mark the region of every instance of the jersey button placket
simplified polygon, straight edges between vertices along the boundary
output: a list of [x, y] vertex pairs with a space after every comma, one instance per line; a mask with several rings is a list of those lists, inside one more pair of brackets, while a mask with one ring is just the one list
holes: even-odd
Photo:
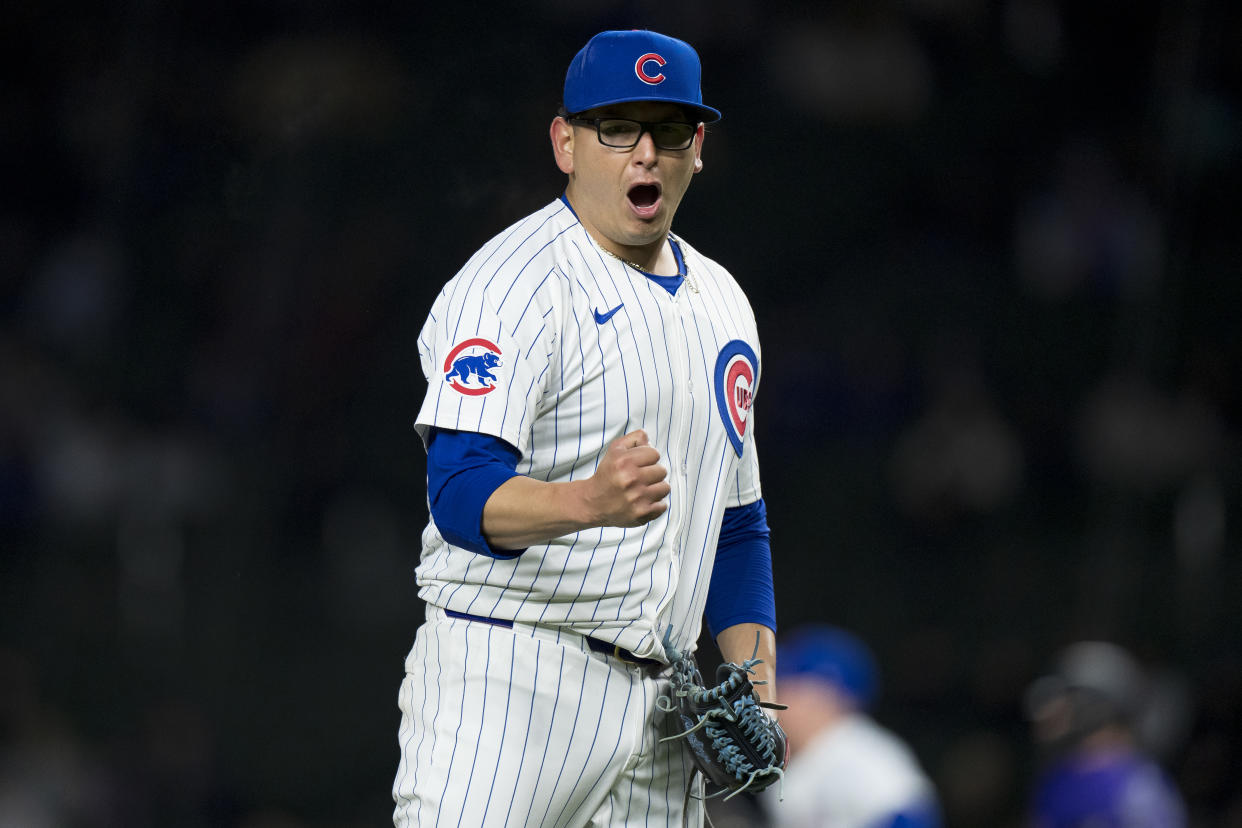
[[676, 399], [678, 394], [689, 393], [689, 376], [686, 368], [687, 352], [683, 322], [686, 311], [681, 290], [670, 296], [662, 296], [661, 313], [669, 343], [669, 351], [672, 385], [675, 396], [666, 442], [669, 470], [676, 479], [669, 480], [673, 490], [667, 515], [665, 541], [668, 557], [666, 563], [669, 581], [668, 588], [657, 608], [656, 616], [661, 618], [672, 602], [679, 579], [683, 531], [686, 524], [686, 433], [685, 414], [689, 401]]

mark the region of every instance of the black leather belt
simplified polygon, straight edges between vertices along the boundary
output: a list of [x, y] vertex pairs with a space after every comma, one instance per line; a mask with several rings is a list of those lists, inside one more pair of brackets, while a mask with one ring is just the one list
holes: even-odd
[[[617, 645], [584, 635], [586, 643], [591, 650], [617, 659], [625, 663], [640, 666], [646, 668], [663, 668], [663, 663], [656, 659], [636, 656], [630, 651]], [[453, 618], [490, 624], [506, 628], [512, 628], [514, 623], [510, 620], [475, 615], [444, 609], [446, 616]]]

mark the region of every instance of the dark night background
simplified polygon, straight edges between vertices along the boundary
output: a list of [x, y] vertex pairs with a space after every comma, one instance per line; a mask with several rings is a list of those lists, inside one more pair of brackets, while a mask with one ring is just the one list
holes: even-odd
[[282, 2], [203, 4], [133, 0], [109, 4], [24, 3], [5, 12], [0, 118], [0, 826], [348, 827], [390, 824], [402, 662], [421, 617], [413, 576], [425, 514], [423, 450], [411, 426], [424, 390], [415, 338], [436, 291], [483, 241], [561, 192], [546, 135], [569, 58], [597, 30], [646, 26], [690, 40], [703, 57], [705, 101], [723, 110], [675, 229], [737, 275], [756, 308], [765, 355], [755, 419], [771, 526], [780, 626], [827, 620], [856, 630], [876, 649], [885, 677], [877, 718], [907, 738], [938, 785], [951, 826], [1019, 827], [1034, 761], [1019, 700], [1058, 647], [1083, 637], [1123, 643], [1186, 699], [1166, 716], [1160, 753], [1201, 827], [1242, 826], [1242, 676], [1239, 429], [1242, 417], [1242, 222], [1238, 211], [1242, 18], [1235, 3], [919, 0], [837, 3], [561, 0], [482, 4]]

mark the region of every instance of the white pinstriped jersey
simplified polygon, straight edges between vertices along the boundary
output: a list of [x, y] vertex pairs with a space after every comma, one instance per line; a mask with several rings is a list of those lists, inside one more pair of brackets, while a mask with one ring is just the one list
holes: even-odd
[[560, 198], [492, 238], [439, 293], [419, 338], [421, 364], [429, 386], [415, 425], [425, 440], [429, 426], [497, 435], [520, 450], [517, 472], [544, 481], [567, 481], [591, 477], [606, 446], [621, 435], [642, 427], [669, 471], [669, 509], [640, 528], [592, 528], [533, 546], [513, 560], [496, 559], [448, 544], [431, 520], [423, 534], [423, 550], [417, 572], [422, 600], [453, 611], [560, 627], [618, 644], [640, 656], [663, 658], [662, 636], [671, 624], [674, 644], [685, 651], [697, 640], [724, 509], [755, 502], [761, 494], [750, 404], [759, 379], [759, 345], [753, 311], [739, 286], [726, 270], [678, 239], [688, 277], [675, 295], [600, 249]]

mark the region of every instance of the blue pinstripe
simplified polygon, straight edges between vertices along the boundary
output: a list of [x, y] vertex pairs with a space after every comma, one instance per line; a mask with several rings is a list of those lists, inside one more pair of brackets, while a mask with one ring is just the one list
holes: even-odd
[[542, 662], [542, 642], [536, 642], [536, 655], [532, 683], [531, 704], [528, 712], [521, 756], [518, 767], [518, 772], [515, 777], [513, 790], [509, 798], [509, 807], [506, 813], [505, 824], [509, 825], [509, 818], [512, 813], [512, 806], [517, 797], [517, 793], [520, 788], [521, 778], [528, 766], [526, 758], [536, 702], [539, 697], [538, 692], [538, 685], [539, 669]]
[[[560, 767], [557, 772], [547, 804], [539, 825], [546, 825], [549, 811], [552, 803], [555, 799], [556, 792], [560, 785], [568, 758], [568, 751], [562, 758]], [[577, 699], [573, 721], [569, 729], [571, 736], [577, 732], [578, 720], [580, 716], [587, 674], [586, 665], [584, 665], [581, 684], [578, 690]]]
[[[489, 683], [485, 683], [483, 691], [482, 703], [479, 712], [479, 719], [481, 724], [479, 738], [476, 742], [475, 750], [471, 754], [470, 771], [467, 780], [467, 789], [472, 789], [473, 781], [479, 753], [478, 747], [483, 737], [483, 729], [482, 725], [486, 720]], [[486, 638], [485, 673], [490, 672], [491, 654], [491, 631], [489, 630]], [[465, 812], [466, 798], [464, 796], [457, 823], [460, 825]], [[464, 662], [468, 670], [468, 657]], [[510, 674], [510, 686], [511, 688], [512, 668]], [[488, 800], [490, 805], [490, 790]], [[503, 744], [503, 736], [500, 744]], [[465, 683], [465, 676], [462, 681]], [[450, 770], [452, 761], [450, 760]]]
[[[606, 769], [616, 757], [622, 742], [622, 733], [619, 733], [608, 761], [591, 784], [587, 786], [587, 790], [597, 790], [604, 777]], [[619, 718], [622, 722], [627, 721], [627, 715], [629, 711], [633, 693], [633, 682], [632, 679], [630, 689], [626, 696], [626, 701]], [[586, 769], [586, 765], [584, 765], [575, 786], [579, 784]], [[600, 720], [602, 721], [605, 704], [601, 698]], [[598, 737], [599, 730], [597, 726], [596, 733], [596, 740]], [[593, 752], [595, 741], [592, 745]]]
[[[721, 480], [723, 479], [723, 467], [727, 459], [723, 456], [718, 459], [720, 467], [715, 474], [716, 486], [712, 491], [711, 509], [715, 509]], [[705, 348], [703, 344], [703, 336], [701, 328], [696, 324], [696, 334], [699, 344], [701, 353], [705, 356], [709, 353], [717, 353], [723, 344], [716, 337], [712, 349]], [[700, 480], [704, 478], [701, 471], [709, 455], [708, 448], [709, 435], [704, 433], [701, 449], [698, 453], [700, 474], [696, 475]], [[698, 606], [702, 568], [695, 571], [695, 579], [692, 589], [695, 599], [693, 603]], [[703, 545], [699, 549], [700, 560], [708, 553], [705, 537]], [[705, 602], [706, 596], [705, 591], [701, 600]]]
[[[493, 271], [484, 286], [489, 286], [492, 280], [498, 275], [505, 264], [520, 250], [522, 245], [518, 244]], [[479, 267], [475, 269], [474, 277], [478, 277], [482, 271], [482, 266], [486, 264], [495, 253], [503, 249], [503, 243], [496, 246], [493, 251]], [[527, 241], [535, 235], [553, 216], [547, 216], [538, 227], [531, 231], [523, 241]], [[459, 313], [456, 327], [452, 338], [459, 338], [461, 319], [461, 314]], [[464, 286], [468, 288], [473, 287], [473, 279]], [[505, 237], [505, 241], [511, 238], [511, 234]], [[518, 271], [519, 275], [526, 265]], [[529, 261], [525, 264], [529, 265]]]
[[[543, 779], [543, 772], [550, 746], [553, 729], [549, 728], [543, 751], [540, 759], [539, 770], [536, 776], [535, 794], [537, 794], [539, 781]], [[531, 810], [537, 797], [532, 794], [522, 826], [529, 825]], [[556, 692], [552, 706], [554, 710], [559, 707], [560, 691], [563, 682], [558, 682]], [[559, 674], [563, 676], [565, 653], [562, 651]]]
[[[512, 692], [516, 651], [516, 638], [511, 638], [510, 661], [505, 707], [504, 726], [501, 733], [495, 766], [492, 773], [492, 778], [496, 779], [499, 774], [505, 739], [508, 729], [510, 704], [512, 699]], [[485, 824], [495, 791], [494, 786], [489, 792], [487, 803], [481, 821]], [[538, 662], [536, 659], [535, 669], [537, 681]], [[473, 766], [470, 778], [473, 779]], [[534, 699], [535, 694], [531, 693]]]
[[[453, 764], [458, 749], [461, 745], [460, 736], [461, 727], [465, 717], [466, 696], [462, 694], [460, 701], [456, 731], [448, 763], [448, 771], [445, 775], [445, 784], [441, 792], [440, 801], [444, 801], [447, 794]], [[467, 641], [462, 662], [462, 685], [467, 682], [470, 647]], [[443, 810], [438, 808], [435, 825], [439, 825]], [[483, 708], [486, 709], [486, 692], [483, 701]], [[458, 824], [462, 821], [459, 813]], [[463, 798], [463, 814], [464, 810], [465, 798]]]
[[[571, 786], [570, 790], [577, 791], [581, 790], [580, 783], [586, 768], [590, 763], [590, 758], [594, 753], [597, 744], [604, 712], [607, 705], [608, 692], [611, 684], [609, 683], [604, 685], [604, 690], [600, 697], [600, 705], [590, 745], [587, 751], [587, 759], [582, 763], [577, 777]], [[559, 817], [554, 825], [560, 825], [561, 819], [572, 817], [576, 810], [567, 808], [565, 812]], [[583, 691], [580, 695], [579, 702], [580, 710], [582, 700], [586, 697], [585, 688], [586, 684], [584, 672]], [[561, 766], [563, 772], [568, 761]], [[575, 732], [577, 721], [575, 718]]]

